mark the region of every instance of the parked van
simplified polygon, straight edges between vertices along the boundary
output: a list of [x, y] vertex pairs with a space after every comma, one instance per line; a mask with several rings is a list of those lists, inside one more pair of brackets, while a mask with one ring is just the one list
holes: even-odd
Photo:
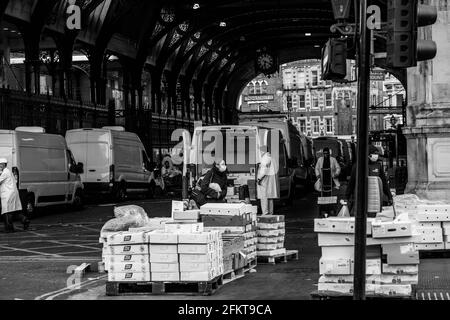
[[0, 130], [0, 155], [8, 160], [8, 166], [16, 177], [22, 205], [31, 216], [37, 208], [53, 205], [70, 204], [81, 208], [83, 201], [83, 185], [79, 176], [83, 171], [83, 164], [76, 162], [63, 137], [59, 135], [46, 134], [44, 128], [30, 127], [19, 127], [15, 131], [7, 130]]
[[[191, 177], [190, 186], [193, 187], [198, 179], [205, 174], [213, 166], [209, 158], [213, 158], [217, 161], [221, 158], [226, 161], [228, 170], [228, 180], [230, 184], [236, 187], [244, 185], [248, 185], [250, 193], [250, 198], [253, 202], [257, 200], [257, 190], [256, 186], [258, 167], [260, 162], [261, 152], [264, 148], [264, 146], [268, 146], [268, 151], [272, 153], [272, 156], [278, 155], [278, 162], [279, 166], [278, 177], [280, 185], [280, 199], [286, 202], [292, 202], [295, 190], [294, 177], [294, 169], [288, 165], [288, 154], [282, 133], [279, 129], [267, 128], [259, 126], [214, 126], [210, 127], [200, 127], [195, 129], [193, 136], [189, 158]], [[278, 133], [273, 136], [278, 137], [278, 141], [275, 145], [271, 143], [272, 135], [272, 130]], [[215, 147], [211, 150], [211, 137], [215, 141], [223, 141], [221, 142], [215, 142]], [[279, 150], [270, 150], [271, 146], [275, 147]]]
[[128, 132], [122, 127], [104, 127], [101, 129], [78, 129], [67, 131], [66, 136], [67, 144], [77, 160], [85, 163], [85, 168], [84, 172], [81, 176], [85, 189], [85, 193], [93, 195], [101, 193], [114, 196], [117, 200], [122, 201], [126, 199], [127, 193], [132, 192], [148, 193], [152, 194], [155, 184], [149, 160], [145, 149], [139, 137], [134, 133]]

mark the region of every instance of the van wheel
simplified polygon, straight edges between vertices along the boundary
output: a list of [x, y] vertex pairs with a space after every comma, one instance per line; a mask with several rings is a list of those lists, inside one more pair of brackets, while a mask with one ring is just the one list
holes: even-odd
[[83, 208], [84, 201], [83, 196], [83, 191], [80, 189], [78, 189], [75, 193], [75, 195], [73, 201], [73, 208], [77, 210], [79, 210]]
[[29, 194], [26, 199], [25, 206], [25, 210], [27, 218], [28, 217], [32, 217], [36, 215], [35, 198], [33, 194]]
[[124, 202], [125, 201], [127, 196], [126, 187], [125, 183], [121, 183], [118, 188], [118, 189], [116, 193], [116, 200], [120, 202]]

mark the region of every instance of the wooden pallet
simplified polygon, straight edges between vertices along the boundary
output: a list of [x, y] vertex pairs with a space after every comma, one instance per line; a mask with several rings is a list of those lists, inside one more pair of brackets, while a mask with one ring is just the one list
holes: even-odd
[[[325, 291], [321, 292], [317, 291], [313, 291], [311, 295], [312, 300], [353, 300], [353, 295], [347, 294], [331, 291]], [[412, 288], [412, 292], [411, 296], [381, 295], [376, 295], [372, 294], [370, 295], [366, 295], [366, 300], [383, 300], [387, 299], [396, 300], [416, 300], [416, 288], [414, 285]]]
[[286, 263], [291, 260], [298, 260], [299, 258], [298, 254], [298, 250], [287, 250], [286, 253], [273, 256], [259, 256], [257, 257], [257, 261], [262, 264], [274, 264], [282, 262], [282, 263]]
[[256, 268], [257, 264], [257, 259], [256, 257], [251, 260], [247, 261], [247, 262], [244, 267], [244, 269], [243, 267], [245, 273], [250, 272]]
[[204, 282], [134, 282], [136, 283], [128, 282], [106, 282], [106, 296], [112, 296], [137, 295], [178, 295], [209, 296], [214, 294], [224, 283], [223, 276], [220, 276], [210, 281]]
[[244, 277], [245, 276], [245, 272], [244, 268], [239, 268], [241, 269], [234, 270], [224, 274], [223, 277], [223, 283], [224, 285], [236, 280]]

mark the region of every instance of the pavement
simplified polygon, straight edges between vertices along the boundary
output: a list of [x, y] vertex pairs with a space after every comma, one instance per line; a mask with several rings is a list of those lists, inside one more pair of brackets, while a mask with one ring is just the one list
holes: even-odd
[[[12, 234], [6, 234], [0, 225], [0, 300], [127, 300], [131, 299], [150, 300], [166, 300], [168, 296], [136, 296], [106, 297], [105, 292], [106, 274], [98, 273], [97, 264], [101, 259], [101, 244], [98, 243], [100, 230], [104, 223], [113, 217], [113, 210], [115, 203], [90, 204], [80, 211], [72, 211], [66, 208], [47, 209], [32, 220], [32, 230], [27, 232], [22, 231]], [[292, 206], [276, 206], [276, 214], [286, 215], [286, 249], [299, 250], [299, 259], [273, 265], [258, 264], [255, 273], [248, 273], [242, 278], [222, 286], [213, 296], [207, 297], [195, 296], [196, 300], [212, 299], [217, 300], [310, 300], [310, 293], [317, 289], [318, 272], [320, 249], [317, 244], [317, 236], [313, 231], [313, 219], [317, 216], [318, 212], [314, 195], [301, 192]], [[417, 300], [450, 300], [450, 259], [421, 259]], [[150, 217], [170, 217], [171, 199], [148, 200], [136, 198], [119, 205], [135, 204], [143, 207]], [[71, 270], [83, 263], [90, 263], [92, 268], [79, 281], [75, 282]], [[191, 300], [193, 296], [170, 296], [170, 299]], [[74, 283], [78, 284], [78, 288], [74, 287]]]

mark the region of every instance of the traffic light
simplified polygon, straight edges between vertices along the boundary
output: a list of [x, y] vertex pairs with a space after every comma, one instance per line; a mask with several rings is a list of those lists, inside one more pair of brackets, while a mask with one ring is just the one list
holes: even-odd
[[322, 51], [322, 80], [335, 80], [344, 79], [347, 74], [347, 39], [338, 39], [332, 38], [327, 42]]
[[404, 68], [416, 66], [418, 61], [433, 59], [436, 55], [437, 51], [436, 43], [431, 40], [418, 40], [418, 27], [421, 27], [434, 24], [437, 19], [437, 11], [435, 6], [419, 5], [417, 0], [388, 0], [387, 23], [387, 29], [388, 33], [387, 42], [387, 58], [386, 62], [388, 66], [398, 68]]

